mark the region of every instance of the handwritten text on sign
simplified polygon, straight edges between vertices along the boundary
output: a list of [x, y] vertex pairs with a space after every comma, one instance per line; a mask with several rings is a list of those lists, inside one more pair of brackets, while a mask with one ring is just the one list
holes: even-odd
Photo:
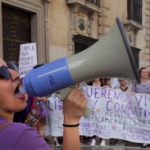
[[21, 77], [23, 77], [32, 69], [33, 69], [34, 66], [37, 65], [37, 54], [36, 43], [30, 43], [28, 44], [21, 44], [20, 47], [19, 63], [19, 72]]
[[[134, 142], [143, 143], [150, 143], [150, 94], [129, 94], [120, 90], [118, 90], [110, 88], [98, 88], [90, 86], [83, 88], [82, 90], [85, 95], [87, 99], [87, 110], [85, 115], [81, 118], [80, 125], [80, 134], [86, 136], [91, 136], [96, 135], [103, 138], [113, 138], [122, 139]], [[56, 106], [56, 104], [61, 104], [57, 102], [55, 102], [56, 97], [55, 99], [51, 98], [51, 107], [53, 104], [53, 108], [57, 108], [57, 112], [59, 107], [61, 106]], [[62, 114], [62, 106], [59, 110]], [[51, 130], [58, 130], [55, 127]], [[57, 124], [62, 124], [62, 120]], [[60, 136], [62, 135], [63, 131], [61, 131]], [[52, 122], [51, 122], [53, 125], [53, 120]], [[55, 109], [52, 110], [55, 111]]]

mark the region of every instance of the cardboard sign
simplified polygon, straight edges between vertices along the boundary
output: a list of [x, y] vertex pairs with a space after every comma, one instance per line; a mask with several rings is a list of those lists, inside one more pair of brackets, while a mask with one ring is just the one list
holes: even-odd
[[34, 66], [37, 65], [37, 52], [36, 43], [29, 43], [27, 44], [21, 44], [20, 47], [19, 63], [19, 72], [22, 79], [31, 69], [33, 69]]

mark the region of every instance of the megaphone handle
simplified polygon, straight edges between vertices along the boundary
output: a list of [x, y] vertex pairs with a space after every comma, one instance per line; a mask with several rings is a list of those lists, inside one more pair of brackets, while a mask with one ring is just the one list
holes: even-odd
[[76, 87], [76, 84], [75, 86], [71, 86], [63, 89], [56, 92], [55, 94], [60, 100], [64, 100], [70, 92], [72, 89]]

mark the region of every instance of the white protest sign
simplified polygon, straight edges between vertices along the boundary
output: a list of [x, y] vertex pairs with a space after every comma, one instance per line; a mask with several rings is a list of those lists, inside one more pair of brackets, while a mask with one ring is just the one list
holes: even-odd
[[[85, 96], [86, 96], [87, 100], [87, 110], [85, 115], [81, 118], [80, 123], [80, 135], [88, 136], [92, 136], [94, 135], [107, 139], [111, 138], [122, 139], [129, 141], [140, 143], [150, 143], [150, 94], [142, 94], [138, 93], [132, 94], [127, 93], [120, 90], [109, 88], [98, 88], [90, 86], [87, 86], [82, 89]], [[63, 120], [62, 119], [61, 121], [59, 116], [62, 116], [62, 103], [60, 108], [60, 103], [57, 102], [55, 97], [51, 97], [51, 101], [53, 102], [53, 111], [57, 110], [57, 114], [59, 110], [59, 114], [60, 113], [58, 117], [59, 117], [58, 126], [62, 125]], [[62, 135], [63, 129], [59, 127], [59, 129], [57, 126], [59, 132], [60, 133], [56, 135]], [[56, 132], [56, 126], [52, 125], [55, 128], [51, 128], [51, 131], [55, 130]], [[56, 122], [53, 123], [53, 118], [51, 121], [52, 124], [56, 124]], [[57, 115], [55, 115], [55, 118], [57, 118]]]
[[63, 101], [61, 100], [57, 97], [56, 96], [55, 94], [52, 94], [52, 96], [48, 98], [49, 106], [50, 109], [49, 116], [51, 118], [47, 118], [47, 122], [45, 128], [45, 135], [47, 136], [51, 135], [52, 136], [63, 136], [63, 125], [62, 127], [63, 121]]
[[82, 117], [80, 125], [80, 133], [81, 135], [90, 136], [96, 135], [103, 138], [107, 139], [108, 138], [113, 138], [122, 139], [134, 142], [141, 143], [150, 143], [150, 94], [138, 94], [140, 93], [131, 94], [114, 89], [110, 88], [103, 88], [88, 87], [84, 88], [84, 93], [87, 99], [88, 105], [87, 112], [86, 116]]
[[37, 65], [37, 52], [36, 43], [29, 43], [27, 44], [21, 44], [20, 47], [19, 62], [19, 71], [21, 78], [25, 76], [31, 69], [33, 69], [34, 66]]

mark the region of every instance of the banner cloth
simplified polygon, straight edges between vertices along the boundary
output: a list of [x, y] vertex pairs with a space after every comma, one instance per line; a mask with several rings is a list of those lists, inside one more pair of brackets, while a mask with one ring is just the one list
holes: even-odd
[[[95, 135], [102, 138], [107, 139], [111, 138], [122, 139], [134, 142], [143, 143], [150, 143], [150, 94], [131, 93], [123, 92], [119, 89], [105, 88], [101, 88], [103, 87], [98, 88], [91, 86], [83, 87], [82, 90], [87, 99], [87, 110], [85, 114], [81, 119], [80, 124], [80, 135], [91, 136]], [[63, 102], [57, 98], [54, 93], [49, 99], [50, 111], [50, 123], [51, 121], [50, 134], [53, 136], [63, 136], [63, 129], [62, 125], [63, 121]]]

